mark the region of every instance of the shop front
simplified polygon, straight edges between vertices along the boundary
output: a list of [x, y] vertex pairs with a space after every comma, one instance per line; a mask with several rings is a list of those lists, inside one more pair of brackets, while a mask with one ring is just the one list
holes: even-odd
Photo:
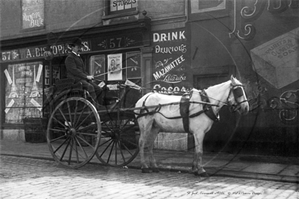
[[1, 97], [1, 112], [0, 116], [1, 122], [1, 139], [25, 140], [24, 129], [24, 118], [42, 118], [45, 116], [43, 106], [44, 102], [49, 96], [49, 87], [54, 84], [56, 80], [66, 77], [66, 70], [64, 61], [69, 51], [69, 43], [76, 38], [80, 37], [84, 45], [81, 50], [81, 56], [89, 74], [94, 75], [96, 80], [104, 80], [109, 86], [112, 91], [118, 92], [118, 88], [117, 84], [123, 83], [128, 79], [141, 86], [147, 87], [146, 82], [147, 78], [143, 78], [142, 75], [149, 73], [151, 62], [151, 50], [149, 46], [150, 41], [149, 36], [149, 20], [139, 20], [134, 22], [124, 23], [123, 27], [115, 25], [110, 25], [96, 28], [57, 33], [50, 33], [41, 37], [38, 42], [25, 39], [26, 43], [23, 43], [19, 40], [4, 41], [5, 45], [1, 48], [1, 87], [0, 91]]

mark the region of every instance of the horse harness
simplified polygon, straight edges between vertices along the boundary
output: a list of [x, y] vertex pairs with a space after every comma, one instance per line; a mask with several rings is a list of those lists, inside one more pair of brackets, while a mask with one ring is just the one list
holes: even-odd
[[[145, 104], [147, 100], [150, 95], [147, 96], [143, 102], [142, 108], [139, 113], [137, 117], [138, 118], [148, 115], [152, 115], [156, 113], [158, 113], [164, 116], [165, 118], [170, 119], [178, 119], [182, 118], [183, 124], [183, 125], [185, 132], [190, 133], [189, 128], [189, 119], [200, 115], [204, 113], [212, 120], [216, 122], [219, 121], [218, 116], [215, 115], [212, 108], [213, 105], [209, 104], [210, 103], [209, 98], [204, 90], [201, 90], [199, 93], [201, 100], [201, 102], [196, 102], [190, 101], [191, 95], [192, 97], [193, 92], [183, 94], [179, 103], [180, 107], [180, 116], [170, 117], [168, 117], [164, 115], [160, 112], [160, 110], [162, 106], [179, 104], [177, 102], [165, 104], [158, 104], [155, 108], [154, 110], [150, 111], [149, 110], [147, 106]], [[190, 106], [192, 103], [203, 104], [203, 109], [191, 115], [189, 114]]]

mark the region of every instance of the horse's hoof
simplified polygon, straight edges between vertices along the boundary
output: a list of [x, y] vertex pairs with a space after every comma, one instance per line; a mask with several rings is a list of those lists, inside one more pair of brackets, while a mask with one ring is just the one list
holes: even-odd
[[209, 176], [206, 172], [198, 173], [196, 170], [194, 173], [195, 176], [205, 177], [209, 177]]
[[152, 168], [152, 172], [157, 173], [159, 173], [160, 172], [158, 168]]
[[142, 168], [142, 173], [151, 173], [153, 171], [151, 169], [147, 168]]

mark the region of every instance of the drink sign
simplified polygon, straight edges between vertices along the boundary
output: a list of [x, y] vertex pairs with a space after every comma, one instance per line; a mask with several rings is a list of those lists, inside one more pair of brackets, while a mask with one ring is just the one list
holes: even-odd
[[186, 92], [189, 88], [189, 83], [187, 79], [187, 73], [189, 65], [188, 48], [187, 33], [185, 29], [174, 29], [165, 31], [154, 32], [152, 37], [154, 46], [153, 60], [154, 60], [152, 79], [153, 79], [153, 89], [161, 93], [178, 93]]
[[37, 28], [44, 27], [44, 0], [22, 0], [22, 25], [23, 29]]

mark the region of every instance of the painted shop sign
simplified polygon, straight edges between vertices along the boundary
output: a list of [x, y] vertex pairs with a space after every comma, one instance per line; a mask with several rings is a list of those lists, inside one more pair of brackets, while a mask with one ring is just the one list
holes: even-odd
[[23, 29], [27, 29], [34, 28], [44, 27], [44, 0], [22, 0], [22, 22]]
[[104, 50], [115, 49], [133, 47], [142, 46], [143, 44], [143, 34], [141, 33], [124, 33], [126, 34], [114, 35], [107, 37], [101, 37], [95, 38], [92, 42], [92, 49], [93, 51], [98, 50]]
[[154, 61], [152, 78], [153, 80], [153, 89], [161, 93], [180, 93], [188, 91], [189, 87], [189, 83], [187, 79], [187, 73], [189, 66], [188, 47], [187, 34], [185, 29], [174, 29], [152, 33], [152, 40], [154, 45], [153, 52], [153, 59]]
[[138, 3], [138, 0], [111, 0], [110, 3], [110, 10], [111, 12], [125, 10], [129, 9], [136, 8]]
[[[1, 61], [3, 62], [17, 60], [23, 60], [35, 58], [40, 58], [44, 57], [45, 52], [47, 48], [45, 44], [44, 46], [40, 46], [25, 48], [6, 51], [1, 52]], [[58, 44], [54, 45], [51, 45], [50, 47], [54, 56], [60, 56], [65, 55], [68, 53], [69, 47], [68, 49], [68, 44]], [[83, 52], [91, 51], [90, 46], [90, 42], [88, 41], [83, 41], [84, 46], [82, 49]]]

